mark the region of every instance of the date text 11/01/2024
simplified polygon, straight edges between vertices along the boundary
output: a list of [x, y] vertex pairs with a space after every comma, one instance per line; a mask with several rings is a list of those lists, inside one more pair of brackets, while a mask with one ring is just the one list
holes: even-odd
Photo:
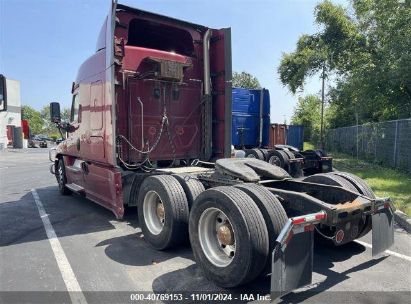
[[189, 293], [191, 294], [174, 293], [158, 294], [150, 293], [146, 294], [142, 293], [133, 293], [129, 295], [131, 301], [181, 301], [185, 300], [198, 301], [238, 301], [236, 300], [245, 301], [270, 301], [270, 295], [250, 294], [241, 294], [234, 296], [229, 293]]

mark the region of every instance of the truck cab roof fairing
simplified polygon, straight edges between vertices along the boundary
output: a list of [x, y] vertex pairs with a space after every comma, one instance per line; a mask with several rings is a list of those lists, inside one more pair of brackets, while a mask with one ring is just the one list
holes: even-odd
[[158, 20], [170, 21], [172, 23], [190, 27], [202, 32], [208, 29], [208, 27], [182, 20], [150, 12], [131, 7], [121, 4], [117, 4], [117, 8], [116, 11], [118, 11], [122, 10], [131, 12], [136, 14], [136, 18], [138, 16], [147, 16], [154, 17]]
[[100, 30], [97, 41], [96, 46], [96, 52], [100, 51], [101, 50], [106, 48], [106, 31], [107, 27], [108, 17], [106, 17], [104, 22]]

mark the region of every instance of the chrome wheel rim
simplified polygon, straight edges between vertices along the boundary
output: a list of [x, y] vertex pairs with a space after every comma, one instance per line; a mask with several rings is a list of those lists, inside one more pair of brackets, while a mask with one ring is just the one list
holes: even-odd
[[154, 235], [160, 234], [163, 229], [165, 221], [165, 214], [164, 205], [160, 197], [156, 191], [150, 191], [146, 193], [143, 203], [143, 213], [146, 226], [150, 232]]
[[236, 244], [235, 235], [230, 221], [226, 215], [219, 208], [207, 208], [200, 217], [198, 228], [199, 241], [204, 254], [211, 263], [218, 267], [225, 267], [229, 265], [234, 258], [236, 250]]

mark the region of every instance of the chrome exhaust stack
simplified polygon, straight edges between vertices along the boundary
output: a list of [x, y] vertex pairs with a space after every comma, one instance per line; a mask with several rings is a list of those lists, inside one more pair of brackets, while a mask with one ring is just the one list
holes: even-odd
[[204, 89], [203, 101], [204, 103], [204, 130], [203, 139], [204, 137], [203, 146], [204, 160], [209, 161], [212, 155], [212, 105], [211, 88], [210, 57], [210, 40], [212, 32], [209, 28], [205, 33], [203, 39], [203, 51], [204, 73], [204, 83], [203, 81]]
[[210, 95], [211, 93], [211, 88], [210, 69], [210, 56], [209, 52], [210, 48], [210, 40], [212, 32], [209, 28], [204, 35], [203, 42], [203, 52], [204, 72], [204, 95]]

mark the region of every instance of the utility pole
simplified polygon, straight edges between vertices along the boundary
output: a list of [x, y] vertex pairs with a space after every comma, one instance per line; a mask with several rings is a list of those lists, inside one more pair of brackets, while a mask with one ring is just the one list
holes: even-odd
[[323, 67], [322, 78], [322, 89], [321, 108], [321, 118], [320, 135], [321, 149], [324, 149], [324, 111], [324, 107], [325, 97], [324, 99], [325, 94], [324, 90], [325, 84], [325, 63]]

